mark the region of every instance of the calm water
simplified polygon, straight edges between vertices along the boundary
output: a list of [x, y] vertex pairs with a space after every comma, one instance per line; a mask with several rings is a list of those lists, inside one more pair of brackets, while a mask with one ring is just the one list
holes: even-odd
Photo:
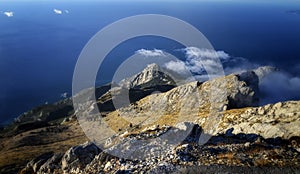
[[[81, 50], [89, 39], [98, 31], [105, 26], [119, 19], [130, 16], [140, 14], [155, 13], [173, 16], [186, 21], [198, 28], [210, 41], [217, 50], [222, 50], [233, 56], [246, 58], [255, 63], [262, 64], [274, 65], [288, 71], [295, 76], [300, 76], [299, 70], [300, 66], [300, 15], [296, 13], [291, 13], [287, 11], [300, 9], [300, 3], [281, 1], [271, 3], [265, 2], [237, 2], [233, 1], [221, 2], [157, 3], [117, 2], [112, 3], [88, 2], [14, 2], [0, 1], [0, 11], [14, 11], [14, 16], [9, 18], [2, 14], [0, 16], [0, 109], [0, 123], [8, 122], [23, 112], [33, 107], [47, 102], [51, 103], [61, 98], [61, 94], [65, 92], [71, 93], [72, 75], [76, 61]], [[174, 49], [181, 48], [179, 44], [159, 38], [146, 37], [144, 38], [136, 39], [123, 43], [108, 56], [101, 70], [100, 84], [110, 80], [114, 71], [123, 60], [130, 56], [137, 50], [142, 48], [149, 49], [159, 48], [175, 54]], [[54, 14], [53, 8], [69, 10], [61, 15]]]

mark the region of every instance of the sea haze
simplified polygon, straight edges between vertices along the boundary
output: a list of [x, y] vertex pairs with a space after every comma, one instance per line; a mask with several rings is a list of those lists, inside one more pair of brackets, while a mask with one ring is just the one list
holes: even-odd
[[[0, 76], [1, 80], [0, 91], [0, 124], [8, 123], [14, 118], [35, 106], [56, 101], [62, 98], [61, 94], [66, 92], [70, 95], [74, 68], [78, 57], [82, 49], [90, 38], [103, 27], [117, 20], [134, 15], [143, 14], [161, 14], [173, 16], [188, 22], [200, 30], [210, 41], [216, 50], [223, 51], [233, 57], [243, 57], [253, 64], [264, 65], [273, 65], [285, 70], [289, 77], [300, 77], [300, 16], [298, 12], [300, 8], [300, 3], [280, 1], [272, 2], [255, 2], [217, 1], [209, 2], [205, 1], [197, 2], [103, 2], [89, 1], [66, 2], [39, 1], [17, 2], [0, 1]], [[160, 49], [177, 56], [181, 59], [185, 59], [183, 54], [177, 53], [181, 45], [166, 39], [154, 37], [144, 37], [130, 40], [120, 45], [109, 54], [100, 69], [97, 83], [101, 84], [109, 82], [118, 66], [128, 57], [134, 54], [137, 49]], [[13, 12], [13, 16], [8, 17], [4, 12]]]

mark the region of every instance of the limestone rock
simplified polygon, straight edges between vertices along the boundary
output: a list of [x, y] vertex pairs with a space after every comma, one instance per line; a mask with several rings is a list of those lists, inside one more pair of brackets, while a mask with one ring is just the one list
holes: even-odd
[[95, 144], [86, 142], [85, 144], [77, 146], [71, 148], [66, 152], [62, 158], [62, 168], [63, 170], [70, 169], [80, 166], [84, 167], [84, 166], [92, 161], [95, 156], [101, 152], [101, 151]]
[[52, 173], [55, 169], [59, 169], [60, 167], [60, 162], [62, 158], [63, 154], [59, 153], [60, 154], [55, 154], [44, 163], [40, 168], [38, 173], [42, 173], [40, 174], [47, 173]]
[[51, 152], [43, 154], [32, 160], [27, 164], [26, 169], [26, 170], [30, 171], [30, 170], [34, 172], [34, 173], [38, 173], [42, 165], [49, 159], [54, 155], [52, 154], [54, 153]]
[[252, 71], [257, 75], [257, 76], [260, 82], [261, 81], [262, 81], [264, 77], [265, 77], [270, 74], [274, 72], [279, 71], [279, 69], [275, 67], [269, 66], [264, 66], [260, 67]]
[[130, 88], [142, 88], [160, 85], [176, 85], [174, 81], [170, 76], [165, 73], [161, 71], [160, 67], [156, 64], [149, 64], [143, 71], [131, 77], [125, 79], [120, 82], [119, 84], [121, 87], [129, 89]]
[[246, 110], [233, 114], [229, 113], [224, 115], [223, 122], [219, 125], [227, 125], [224, 129], [232, 128], [234, 129], [233, 133], [237, 134], [238, 133], [252, 133], [260, 135], [266, 138], [274, 138], [278, 137], [288, 139], [294, 136], [300, 136], [300, 131], [299, 127], [300, 123], [300, 101], [290, 101], [286, 102], [279, 102], [275, 104], [270, 104], [263, 106], [255, 108], [250, 108]]
[[[130, 159], [141, 159], [148, 158], [150, 159], [170, 151], [180, 143], [184, 141], [191, 142], [197, 142], [199, 138], [201, 132], [201, 128], [197, 125], [193, 123], [188, 122], [184, 122], [176, 125], [176, 126], [169, 128], [165, 127], [159, 128], [154, 129], [150, 127], [151, 128], [145, 129], [148, 131], [142, 131], [140, 134], [131, 136], [130, 135], [125, 138], [120, 139], [117, 144], [105, 150], [108, 153], [112, 154], [112, 155]], [[149, 133], [148, 130], [153, 130]], [[162, 129], [164, 131], [161, 133]]]

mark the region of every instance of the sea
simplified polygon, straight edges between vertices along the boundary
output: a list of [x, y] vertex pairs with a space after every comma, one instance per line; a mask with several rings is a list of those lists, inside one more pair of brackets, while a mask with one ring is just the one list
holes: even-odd
[[[74, 1], [68, 0], [62, 1], [54, 0], [34, 1], [0, 0], [0, 124], [7, 124], [22, 113], [36, 106], [54, 102], [66, 97], [70, 97], [72, 89], [72, 79], [75, 66], [79, 55], [86, 44], [95, 34], [106, 26], [118, 20], [131, 16], [145, 14], [160, 14], [175, 17], [191, 24], [204, 34], [216, 50], [225, 52], [231, 56], [245, 58], [254, 64], [263, 65], [271, 65], [283, 69], [293, 77], [300, 77], [300, 1], [271, 1], [265, 0], [259, 1], [251, 0], [239, 1], [235, 0], [191, 1], [98, 1]], [[110, 82], [115, 71], [121, 63], [140, 49], [159, 49], [169, 52], [183, 60], [185, 59], [184, 55], [178, 53], [178, 49], [182, 49], [182, 45], [169, 39], [164, 38], [147, 36], [148, 37], [135, 38], [120, 44], [107, 56], [98, 73], [96, 86]], [[13, 16], [8, 17], [6, 12], [13, 12]]]

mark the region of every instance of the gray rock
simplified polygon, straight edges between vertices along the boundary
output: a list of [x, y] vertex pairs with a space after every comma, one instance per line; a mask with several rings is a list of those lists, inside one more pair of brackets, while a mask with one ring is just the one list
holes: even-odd
[[174, 81], [170, 76], [163, 72], [162, 71], [158, 65], [153, 63], [148, 65], [147, 66], [143, 71], [131, 77], [125, 79], [120, 82], [119, 84], [121, 87], [129, 89], [130, 88], [137, 88], [153, 86], [162, 85], [176, 85]]
[[157, 173], [161, 174], [165, 174], [175, 172], [177, 170], [176, 166], [175, 166], [172, 164], [160, 164], [162, 165], [155, 166], [150, 170], [146, 173], [151, 174], [157, 174]]
[[28, 171], [28, 169], [30, 169], [34, 172], [37, 173], [38, 173], [38, 172], [43, 164], [54, 155], [53, 152], [49, 152], [44, 154], [43, 154], [32, 160], [28, 163], [26, 167]]
[[250, 147], [250, 142], [247, 142], [243, 145], [246, 147]]
[[195, 124], [188, 122], [180, 122], [182, 123], [178, 123], [173, 127], [180, 129], [178, 130], [187, 131], [191, 131], [193, 128]]
[[59, 153], [60, 154], [55, 154], [44, 163], [40, 168], [38, 173], [42, 173], [41, 174], [45, 173], [49, 173], [53, 172], [54, 169], [58, 169], [60, 168], [60, 164], [63, 154]]
[[112, 168], [112, 165], [110, 161], [109, 161], [105, 164], [104, 169], [104, 171], [107, 171]]
[[80, 166], [84, 166], [92, 161], [96, 155], [98, 155], [101, 151], [95, 144], [86, 142], [85, 144], [77, 146], [71, 148], [66, 152], [62, 158], [62, 169], [65, 170]]
[[[233, 114], [226, 115], [223, 120], [224, 121], [219, 124], [224, 125], [228, 125], [224, 129], [234, 128], [233, 134], [244, 133], [251, 134], [251, 133], [260, 135], [266, 138], [273, 138], [280, 137], [286, 139], [288, 139], [294, 136], [300, 136], [300, 131], [299, 127], [300, 123], [300, 101], [290, 101], [288, 102], [280, 102], [275, 104], [271, 104], [263, 106], [256, 108], [250, 108], [242, 112], [237, 115]], [[232, 120], [229, 123], [228, 120]]]
[[268, 75], [274, 72], [279, 71], [279, 69], [275, 67], [269, 66], [264, 66], [260, 67], [252, 71], [257, 75], [257, 76], [259, 80], [260, 83], [263, 79], [264, 78]]

